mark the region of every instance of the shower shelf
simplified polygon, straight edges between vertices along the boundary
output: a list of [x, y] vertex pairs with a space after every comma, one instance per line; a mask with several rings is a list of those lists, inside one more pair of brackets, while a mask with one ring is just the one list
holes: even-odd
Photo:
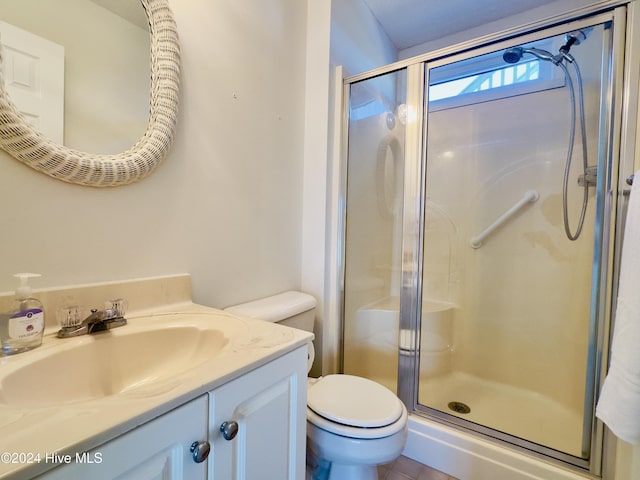
[[470, 246], [475, 249], [480, 248], [487, 237], [500, 226], [505, 223], [519, 211], [529, 203], [533, 203], [539, 199], [539, 193], [535, 190], [528, 190], [520, 200], [515, 205], [505, 212], [490, 225], [479, 234], [470, 239]]

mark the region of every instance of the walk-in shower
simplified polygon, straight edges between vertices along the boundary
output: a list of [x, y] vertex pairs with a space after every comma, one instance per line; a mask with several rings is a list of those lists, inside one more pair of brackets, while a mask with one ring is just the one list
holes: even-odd
[[594, 420], [594, 404], [606, 355], [606, 333], [610, 319], [616, 215], [620, 161], [615, 154], [620, 117], [619, 94], [624, 32], [624, 7], [588, 17], [509, 36], [426, 54], [346, 80], [348, 114], [343, 309], [343, 372], [372, 378], [398, 393], [414, 416], [428, 418], [514, 448], [599, 474], [603, 427]]

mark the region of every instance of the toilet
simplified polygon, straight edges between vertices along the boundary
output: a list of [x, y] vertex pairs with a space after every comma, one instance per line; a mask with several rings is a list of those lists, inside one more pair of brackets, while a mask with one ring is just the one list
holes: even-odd
[[[308, 378], [307, 405], [307, 444], [311, 454], [318, 458], [320, 464], [330, 464], [328, 480], [377, 480], [377, 465], [394, 461], [401, 453], [407, 440], [407, 409], [395, 394], [385, 387], [366, 378], [343, 374], [333, 374], [316, 379]], [[313, 296], [301, 292], [289, 291], [277, 295], [230, 307], [224, 310], [232, 314], [261, 319], [312, 332], [314, 322], [316, 302]], [[314, 356], [314, 344], [309, 344], [309, 372]]]

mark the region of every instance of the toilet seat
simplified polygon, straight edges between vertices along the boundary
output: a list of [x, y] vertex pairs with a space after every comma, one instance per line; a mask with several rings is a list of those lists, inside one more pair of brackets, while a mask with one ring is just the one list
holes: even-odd
[[353, 427], [336, 423], [318, 415], [311, 409], [307, 407], [307, 422], [315, 426], [332, 434], [343, 437], [347, 437], [356, 439], [371, 440], [379, 439], [393, 435], [403, 430], [406, 426], [408, 415], [403, 404], [402, 407], [403, 412], [400, 417], [395, 423], [382, 427], [367, 428], [359, 427]]
[[357, 438], [380, 438], [394, 434], [403, 428], [406, 423], [406, 409], [396, 395], [386, 388], [370, 380], [355, 376], [338, 374], [323, 377], [309, 387], [307, 405], [307, 420], [319, 427], [339, 435]]

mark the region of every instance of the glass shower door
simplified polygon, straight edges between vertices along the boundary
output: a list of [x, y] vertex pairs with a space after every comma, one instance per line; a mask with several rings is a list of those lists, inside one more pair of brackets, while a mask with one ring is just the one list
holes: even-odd
[[348, 254], [345, 259], [344, 294], [343, 369], [344, 373], [362, 376], [374, 380], [395, 392], [398, 378], [399, 293], [401, 273], [402, 225], [406, 105], [406, 70], [402, 69], [352, 84], [349, 94], [349, 135], [346, 198], [347, 206], [345, 247]]
[[[570, 47], [570, 55], [582, 74], [579, 80], [569, 60], [551, 59], [567, 41], [565, 33], [508, 48], [434, 62], [429, 71], [426, 134], [426, 166], [418, 388], [418, 408], [473, 429], [526, 447], [536, 443], [544, 453], [555, 452], [582, 460], [588, 460], [591, 410], [588, 374], [590, 363], [594, 250], [597, 245], [597, 206], [603, 191], [597, 175], [605, 176], [606, 95], [610, 61], [610, 23], [584, 26], [583, 36]], [[584, 133], [581, 127], [579, 88], [584, 94]], [[578, 230], [583, 207], [584, 219], [578, 238], [570, 239]], [[583, 147], [590, 169], [583, 169]]]

